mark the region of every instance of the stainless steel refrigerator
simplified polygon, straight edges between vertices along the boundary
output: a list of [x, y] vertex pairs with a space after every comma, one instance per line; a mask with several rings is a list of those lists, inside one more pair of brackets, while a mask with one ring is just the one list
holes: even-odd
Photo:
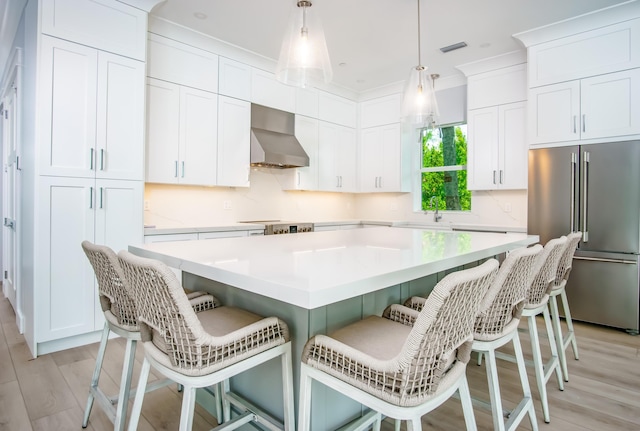
[[640, 140], [608, 143], [529, 150], [528, 212], [528, 233], [539, 235], [542, 245], [552, 238], [579, 230], [584, 234], [575, 255], [567, 287], [567, 294], [573, 319], [624, 329], [637, 335], [640, 325], [640, 284], [639, 280], [640, 234]]

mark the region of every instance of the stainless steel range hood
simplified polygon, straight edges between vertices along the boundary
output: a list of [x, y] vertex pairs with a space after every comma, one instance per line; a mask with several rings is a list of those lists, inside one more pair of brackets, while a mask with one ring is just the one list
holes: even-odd
[[295, 120], [294, 114], [260, 105], [251, 104], [251, 155], [250, 160], [252, 166], [260, 166], [280, 168], [289, 168], [309, 166], [309, 158], [300, 143], [294, 135]]

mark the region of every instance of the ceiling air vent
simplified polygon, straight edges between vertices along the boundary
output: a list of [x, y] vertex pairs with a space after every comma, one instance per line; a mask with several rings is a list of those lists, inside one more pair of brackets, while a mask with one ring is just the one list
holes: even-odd
[[466, 42], [460, 42], [444, 47], [440, 48], [440, 50], [444, 53], [445, 53], [462, 48], [467, 46]]

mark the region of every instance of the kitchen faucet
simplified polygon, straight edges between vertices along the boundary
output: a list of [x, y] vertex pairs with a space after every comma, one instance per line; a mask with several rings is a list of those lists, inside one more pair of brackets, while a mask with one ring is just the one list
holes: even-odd
[[442, 219], [442, 215], [438, 213], [438, 200], [437, 196], [432, 196], [430, 200], [430, 208], [431, 206], [432, 208], [434, 199], [435, 199], [435, 204], [434, 221], [437, 222], [441, 219]]

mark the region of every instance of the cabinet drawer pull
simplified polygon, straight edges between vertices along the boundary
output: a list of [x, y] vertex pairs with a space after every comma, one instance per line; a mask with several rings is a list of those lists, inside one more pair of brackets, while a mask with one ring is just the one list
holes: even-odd
[[185, 176], [185, 163], [183, 160], [181, 163], [181, 177], [184, 178]]
[[503, 184], [503, 170], [500, 170], [499, 173], [499, 180], [500, 184]]
[[94, 170], [94, 150], [92, 147], [90, 150], [90, 170]]
[[90, 202], [89, 209], [93, 209], [93, 187], [90, 187]]
[[493, 170], [493, 184], [496, 184], [496, 172], [497, 174], [496, 170]]
[[100, 187], [100, 203], [99, 208], [102, 209], [103, 207], [103, 187]]
[[586, 114], [583, 114], [582, 117], [582, 132], [585, 133], [586, 131]]
[[100, 170], [103, 171], [104, 169], [104, 149], [101, 149], [100, 152]]
[[577, 122], [576, 124], [577, 120], [576, 115], [574, 115], [573, 118], [573, 132], [574, 134], [577, 133]]
[[174, 177], [177, 178], [178, 176], [178, 163], [177, 159], [174, 163]]

